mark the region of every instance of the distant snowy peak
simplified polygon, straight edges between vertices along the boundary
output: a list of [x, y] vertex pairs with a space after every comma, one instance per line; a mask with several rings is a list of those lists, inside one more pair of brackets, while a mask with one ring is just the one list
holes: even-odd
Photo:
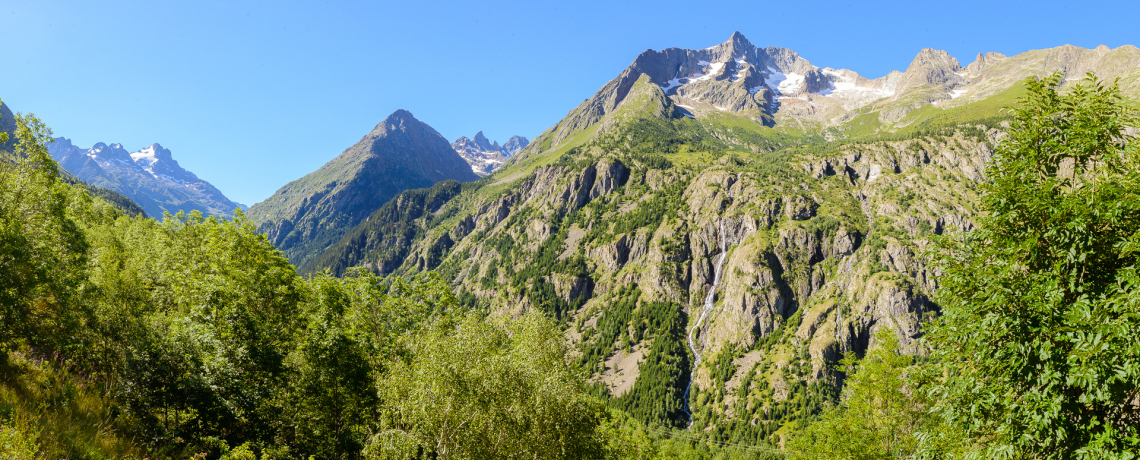
[[113, 144], [96, 143], [93, 147], [87, 150], [87, 156], [101, 163], [116, 163], [122, 165], [133, 165], [134, 161], [128, 151], [124, 149], [122, 145], [117, 143]]
[[196, 176], [180, 167], [178, 163], [174, 160], [170, 151], [157, 143], [135, 152], [129, 152], [119, 143], [108, 144], [104, 143], [97, 143], [89, 149], [83, 149], [76, 146], [69, 140], [65, 138], [57, 138], [55, 143], [49, 148], [55, 156], [57, 152], [62, 156], [64, 151], [81, 151], [87, 156], [103, 167], [125, 168], [132, 169], [151, 175], [155, 179], [179, 182], [193, 181], [197, 180]]
[[136, 164], [148, 169], [152, 168], [155, 163], [161, 160], [177, 164], [173, 159], [170, 150], [164, 148], [159, 144], [155, 143], [136, 152], [131, 153], [130, 156]]
[[98, 186], [114, 190], [131, 198], [151, 216], [161, 218], [163, 210], [171, 212], [199, 210], [205, 213], [229, 216], [234, 208], [243, 206], [228, 199], [209, 183], [200, 179], [193, 173], [182, 168], [173, 157], [171, 151], [156, 143], [134, 152], [129, 152], [120, 144], [97, 143], [88, 149], [75, 146], [69, 139], [60, 137], [48, 146], [49, 153], [65, 169], [81, 179]]
[[471, 167], [472, 171], [481, 176], [485, 176], [504, 164], [513, 155], [527, 146], [530, 142], [527, 138], [520, 136], [513, 136], [501, 146], [497, 141], [489, 141], [481, 130], [472, 139], [464, 136], [459, 138], [450, 145]]

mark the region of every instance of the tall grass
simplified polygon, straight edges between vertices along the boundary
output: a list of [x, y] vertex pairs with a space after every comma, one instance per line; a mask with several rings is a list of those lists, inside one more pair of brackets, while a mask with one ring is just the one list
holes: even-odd
[[33, 358], [21, 353], [4, 353], [0, 358], [0, 459], [117, 459], [142, 458], [144, 454], [133, 441], [122, 435], [116, 420], [119, 409], [108, 397], [109, 383], [68, 365], [58, 356], [47, 358]]

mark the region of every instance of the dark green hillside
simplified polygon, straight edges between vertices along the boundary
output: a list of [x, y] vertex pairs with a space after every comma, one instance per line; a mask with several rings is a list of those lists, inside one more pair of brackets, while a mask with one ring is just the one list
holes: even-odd
[[[354, 228], [337, 243], [298, 269], [302, 273], [314, 273], [328, 268], [334, 276], [343, 276], [350, 267], [365, 264], [374, 267], [375, 271], [383, 273], [392, 272], [394, 262], [402, 262], [412, 242], [417, 239], [420, 220], [433, 221], [450, 217], [441, 207], [465, 188], [477, 187], [478, 182], [465, 184], [449, 180], [435, 184], [431, 188], [407, 190], [397, 195]], [[379, 249], [371, 253], [372, 259], [366, 263], [362, 257], [372, 249]]]

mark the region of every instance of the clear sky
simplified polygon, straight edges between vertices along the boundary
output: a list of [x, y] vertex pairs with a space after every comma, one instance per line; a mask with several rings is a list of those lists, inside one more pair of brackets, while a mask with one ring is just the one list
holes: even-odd
[[397, 108], [407, 109], [450, 140], [481, 131], [501, 143], [515, 133], [533, 139], [626, 67], [644, 49], [703, 48], [720, 43], [738, 29], [755, 45], [789, 47], [816, 65], [852, 69], [872, 79], [905, 68], [923, 46], [947, 50], [965, 66], [980, 52], [1016, 53], [1068, 44], [1083, 46], [1138, 44], [1140, 1], [960, 1], [956, 2], [696, 1], [454, 2], [412, 1], [119, 1], [6, 0], [0, 3], [0, 97], [15, 111], [36, 113], [60, 135], [85, 148], [97, 142], [120, 142], [131, 152], [157, 141], [170, 150], [181, 165], [221, 189], [230, 198], [250, 206], [335, 157]]

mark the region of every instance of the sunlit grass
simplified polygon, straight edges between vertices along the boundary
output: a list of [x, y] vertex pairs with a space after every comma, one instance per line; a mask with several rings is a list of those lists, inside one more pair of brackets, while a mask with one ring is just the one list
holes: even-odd
[[22, 448], [25, 455], [29, 446], [37, 452], [34, 458], [60, 459], [65, 458], [141, 458], [144, 454], [132, 441], [120, 435], [116, 422], [116, 406], [105, 397], [105, 383], [91, 376], [67, 368], [59, 361], [29, 359], [20, 353], [10, 353], [6, 362], [0, 362], [0, 451], [0, 457], [8, 459], [8, 448]]

